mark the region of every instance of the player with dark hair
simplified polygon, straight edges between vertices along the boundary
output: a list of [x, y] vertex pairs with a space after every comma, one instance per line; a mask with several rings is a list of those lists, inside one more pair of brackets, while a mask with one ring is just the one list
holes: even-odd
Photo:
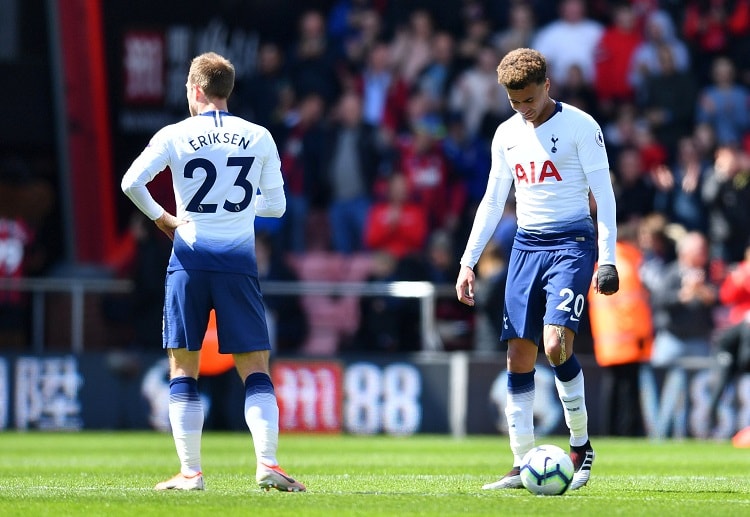
[[[615, 199], [610, 178], [609, 164], [601, 129], [591, 116], [573, 106], [550, 99], [546, 60], [538, 51], [522, 48], [508, 52], [497, 68], [498, 82], [505, 87], [510, 104], [517, 113], [499, 126], [492, 141], [492, 163], [486, 192], [478, 208], [461, 264], [456, 286], [457, 298], [466, 305], [474, 306], [474, 266], [501, 218], [511, 187], [515, 186], [518, 228], [509, 260], [501, 339], [507, 340], [508, 398], [506, 409], [511, 449], [514, 457], [513, 468], [499, 481], [485, 485], [484, 489], [521, 488], [520, 469], [522, 457], [535, 445], [533, 424], [534, 376], [539, 343], [543, 342], [544, 352], [555, 373], [555, 381], [570, 435], [571, 456], [576, 470], [570, 489], [577, 489], [587, 483], [595, 455], [589, 440], [583, 373], [573, 350], [573, 343], [584, 308], [587, 294], [592, 281], [597, 292], [608, 295], [618, 292], [619, 282], [615, 261]], [[590, 213], [589, 190], [597, 203], [597, 229]]]
[[[254, 216], [282, 217], [286, 206], [278, 150], [267, 129], [234, 116], [227, 111], [227, 103], [234, 84], [235, 70], [229, 61], [215, 53], [206, 53], [196, 57], [191, 63], [186, 86], [190, 117], [160, 130], [124, 175], [121, 186], [125, 194], [174, 242], [167, 272], [164, 307], [163, 346], [168, 352], [170, 370], [169, 420], [182, 470], [174, 477], [155, 486], [156, 490], [204, 490], [204, 482], [201, 467], [201, 442], [204, 414], [197, 387], [200, 353], [211, 310], [215, 310], [220, 353], [233, 355], [236, 369], [245, 385], [245, 419], [252, 435], [257, 463], [256, 480], [261, 488], [285, 491], [305, 491], [305, 486], [291, 478], [279, 467], [276, 457], [279, 429], [279, 410], [269, 371], [270, 344], [259, 283], [255, 251]], [[147, 184], [168, 167], [171, 171], [177, 206], [176, 216], [165, 211], [150, 194]]]

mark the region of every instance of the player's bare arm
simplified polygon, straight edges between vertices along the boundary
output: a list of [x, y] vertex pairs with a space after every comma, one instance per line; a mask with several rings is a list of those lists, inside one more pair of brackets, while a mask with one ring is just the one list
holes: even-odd
[[186, 223], [187, 221], [177, 219], [176, 217], [166, 211], [164, 211], [161, 216], [154, 220], [155, 225], [173, 241], [175, 233], [176, 228]]
[[474, 297], [474, 289], [475, 275], [473, 271], [470, 267], [462, 265], [457, 279], [456, 290], [457, 296], [459, 301], [469, 306], [474, 306], [475, 302]]

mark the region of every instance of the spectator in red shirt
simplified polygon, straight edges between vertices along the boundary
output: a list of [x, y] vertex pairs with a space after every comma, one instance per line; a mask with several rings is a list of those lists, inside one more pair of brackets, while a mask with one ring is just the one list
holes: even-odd
[[456, 229], [466, 199], [465, 190], [460, 183], [450, 180], [448, 163], [437, 143], [433, 128], [418, 123], [411, 132], [399, 141], [400, 167], [407, 179], [411, 194], [427, 213], [430, 230], [443, 228], [451, 232]]
[[717, 412], [721, 398], [725, 390], [736, 376], [750, 371], [750, 243], [747, 244], [744, 258], [741, 262], [734, 264], [730, 272], [722, 282], [719, 292], [719, 300], [728, 311], [726, 325], [716, 337], [714, 373], [709, 405], [710, 431], [716, 425], [718, 418]]
[[750, 31], [750, 0], [693, 0], [687, 2], [684, 8], [684, 16], [682, 20], [682, 35], [691, 47], [699, 76], [699, 80], [704, 81], [710, 80], [710, 63], [714, 58], [724, 55], [731, 55], [736, 50], [738, 41], [746, 37]]
[[595, 50], [595, 66], [594, 89], [602, 104], [602, 108], [607, 115], [611, 115], [616, 104], [623, 101], [630, 102], [634, 100], [634, 91], [632, 86], [628, 81], [631, 60], [635, 50], [641, 42], [641, 33], [638, 27], [636, 14], [632, 6], [626, 2], [621, 2], [611, 8], [611, 23], [606, 28]]
[[409, 200], [409, 190], [407, 181], [403, 174], [398, 173], [391, 176], [388, 183], [388, 195], [387, 199], [374, 205], [369, 213], [366, 225], [365, 241], [366, 247], [372, 250], [385, 251], [399, 259], [411, 254], [420, 252], [423, 248], [427, 233], [427, 219], [424, 209], [419, 205]]

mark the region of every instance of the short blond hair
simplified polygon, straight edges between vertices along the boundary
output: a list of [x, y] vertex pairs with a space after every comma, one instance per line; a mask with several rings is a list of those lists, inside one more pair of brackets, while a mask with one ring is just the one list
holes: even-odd
[[497, 68], [498, 83], [510, 90], [521, 90], [531, 84], [541, 84], [547, 79], [547, 67], [546, 60], [542, 54], [536, 50], [527, 48], [518, 48], [507, 53], [503, 58]]
[[192, 60], [188, 76], [188, 83], [194, 85], [200, 86], [206, 96], [210, 98], [228, 99], [232, 92], [234, 85], [235, 75], [235, 71], [234, 67], [230, 61], [217, 53], [211, 52], [207, 52], [196, 57]]

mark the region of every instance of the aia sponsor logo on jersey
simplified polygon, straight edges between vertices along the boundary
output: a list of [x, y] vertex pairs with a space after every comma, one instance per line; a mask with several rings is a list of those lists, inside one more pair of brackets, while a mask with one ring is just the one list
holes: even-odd
[[514, 168], [514, 172], [517, 184], [536, 184], [553, 179], [557, 181], [563, 181], [553, 162], [549, 160], [545, 160], [539, 168], [536, 162], [532, 162], [525, 166], [523, 164], [517, 163]]

